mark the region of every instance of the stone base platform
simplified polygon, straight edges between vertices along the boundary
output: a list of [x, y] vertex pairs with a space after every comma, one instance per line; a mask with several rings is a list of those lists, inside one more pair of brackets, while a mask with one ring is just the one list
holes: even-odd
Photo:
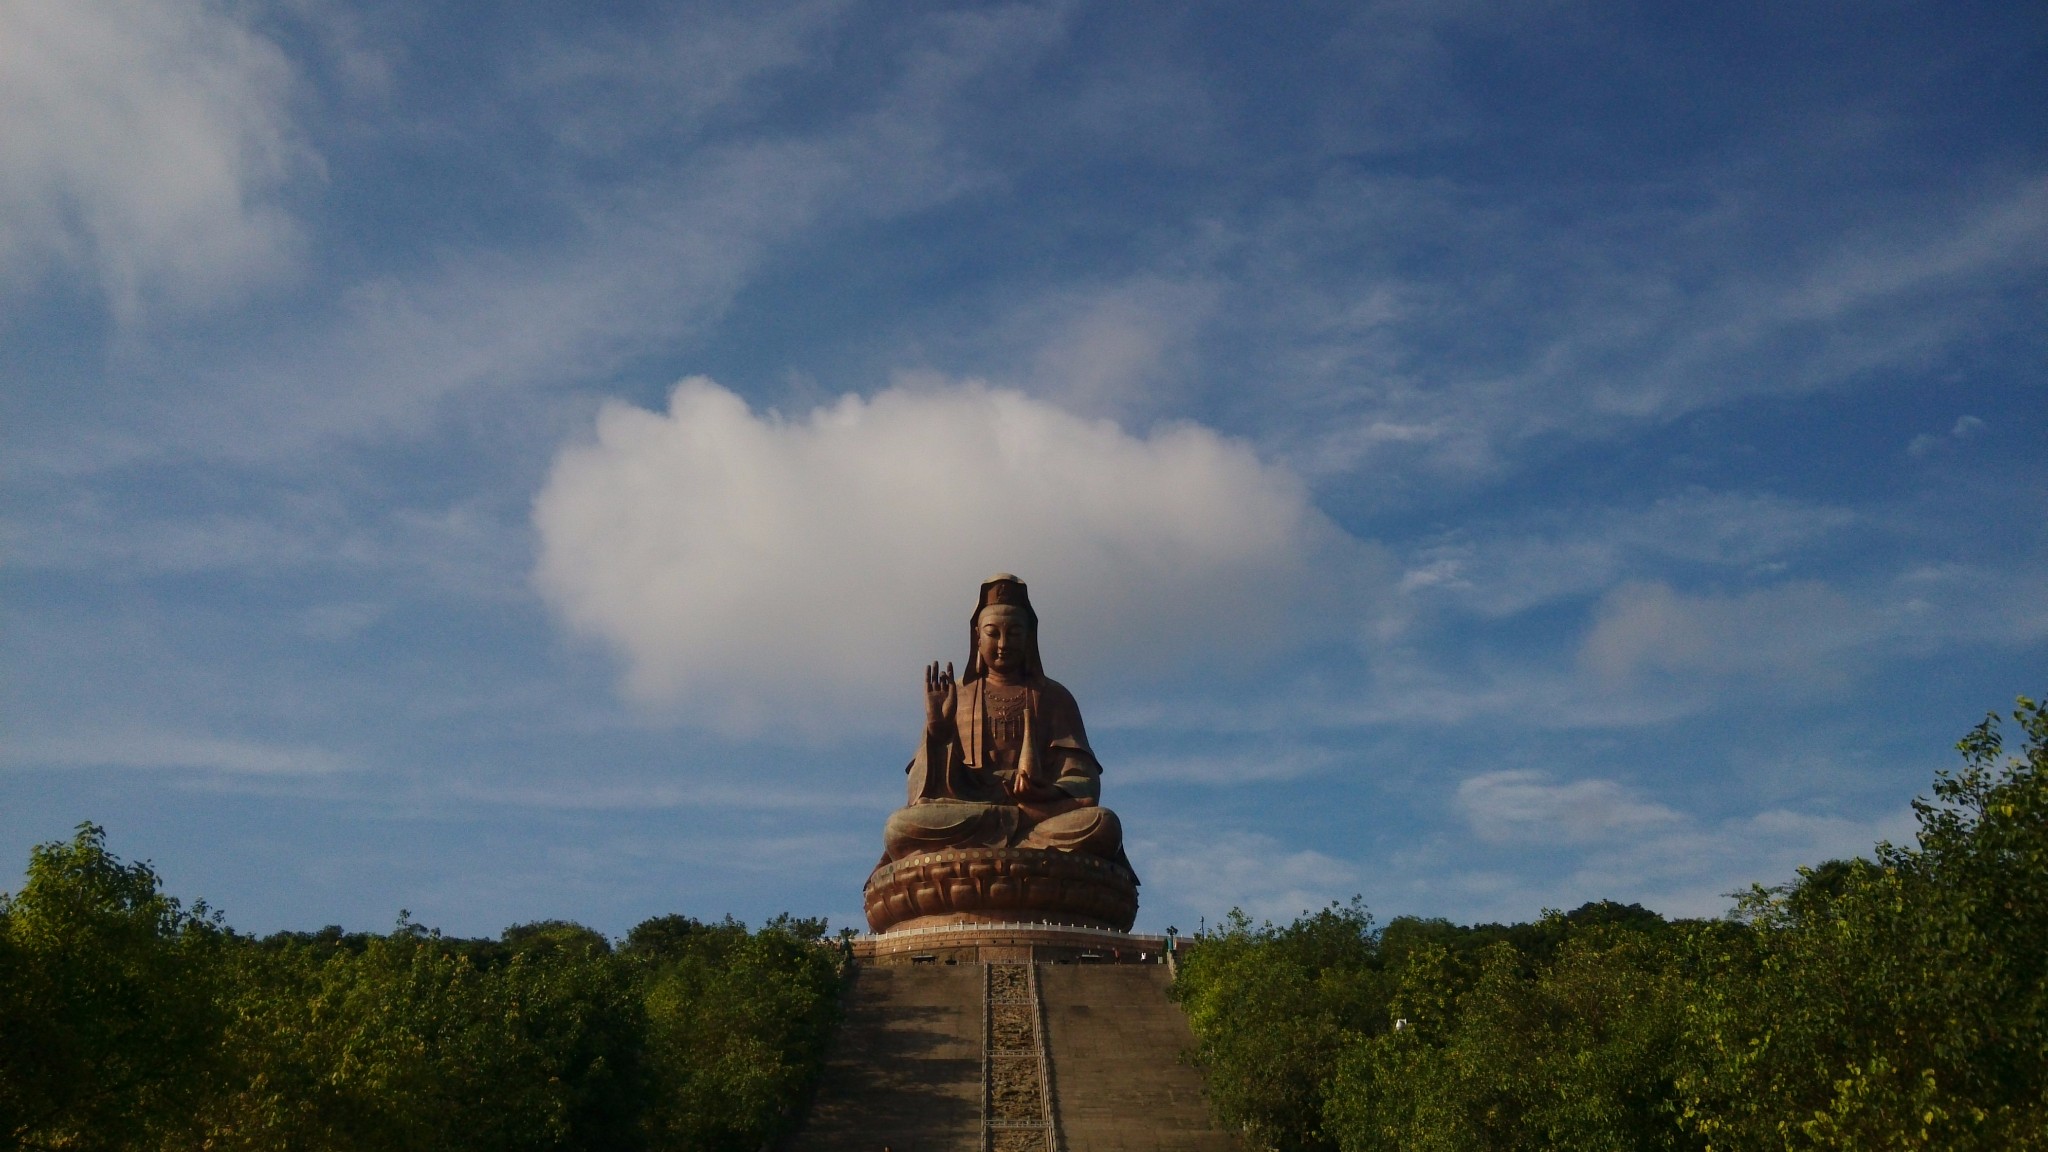
[[855, 963], [864, 966], [985, 964], [990, 963], [1090, 964], [1163, 964], [1168, 943], [1165, 936], [1140, 935], [1088, 926], [1041, 923], [953, 923], [910, 928], [855, 938], [852, 945]]
[[1050, 922], [1127, 932], [1136, 918], [1138, 881], [1125, 865], [1090, 855], [1037, 848], [971, 848], [924, 853], [879, 865], [868, 878], [864, 894], [865, 913], [872, 931], [879, 934], [906, 929], [970, 922], [993, 924]]

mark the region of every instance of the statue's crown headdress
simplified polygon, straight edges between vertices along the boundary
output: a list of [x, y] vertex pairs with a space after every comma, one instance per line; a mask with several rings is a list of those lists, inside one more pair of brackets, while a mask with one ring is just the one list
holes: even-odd
[[999, 604], [1021, 607], [1032, 616], [1027, 585], [1014, 575], [1007, 573], [997, 573], [983, 582], [977, 611]]
[[[1022, 613], [1029, 625], [1029, 632], [1024, 641], [1027, 667], [1033, 675], [1043, 675], [1037, 648], [1038, 619], [1029, 598], [1027, 585], [1011, 573], [996, 573], [982, 583], [976, 609], [970, 621], [970, 629], [978, 628], [981, 614], [989, 608], [1000, 606], [1014, 609]], [[978, 679], [983, 673], [978, 653], [970, 637], [970, 652], [963, 682]]]

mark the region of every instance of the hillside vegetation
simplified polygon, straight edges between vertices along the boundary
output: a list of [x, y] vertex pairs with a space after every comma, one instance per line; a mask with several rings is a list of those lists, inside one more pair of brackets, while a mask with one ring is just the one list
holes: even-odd
[[1782, 887], [1752, 889], [1726, 920], [1669, 922], [1636, 906], [1596, 903], [1523, 925], [1463, 927], [1403, 917], [1377, 929], [1362, 908], [1334, 906], [1278, 928], [1237, 915], [1189, 952], [1174, 992], [1188, 1009], [1217, 1117], [1259, 1149], [1436, 1152], [1538, 1149], [1606, 1150], [1929, 1149], [2011, 1152], [2048, 1148], [2048, 711], [2023, 697], [2014, 716], [2025, 737], [2019, 755], [2007, 758], [1995, 715], [1959, 742], [1963, 767], [1936, 777], [1933, 800], [1917, 802], [1918, 845], [1877, 845], [1874, 860], [1830, 861]]
[[[1314, 1152], [1517, 1150], [2048, 1149], [2048, 708], [2021, 698], [2019, 754], [2008, 757], [1995, 715], [1961, 740], [1962, 767], [1938, 774], [1913, 846], [1878, 845], [1873, 860], [1830, 861], [1782, 887], [1752, 889], [1725, 920], [1672, 922], [1636, 906], [1599, 902], [1528, 924], [1466, 927], [1407, 917], [1377, 927], [1361, 906], [1333, 906], [1277, 928], [1235, 915], [1186, 954], [1174, 992], [1189, 1012], [1217, 1116], [1256, 1149]], [[524, 924], [493, 940], [452, 940], [405, 919], [387, 936], [324, 931], [251, 938], [164, 894], [151, 867], [115, 858], [90, 824], [70, 840], [35, 848], [24, 888], [0, 899], [0, 1128], [12, 1148], [86, 1150], [758, 1150], [792, 1126], [836, 1020], [844, 956], [821, 941], [823, 922], [779, 918], [759, 930], [674, 916], [643, 922], [620, 945], [571, 922]]]
[[602, 935], [573, 923], [545, 922], [508, 929], [500, 940], [451, 940], [402, 918], [392, 934], [285, 933], [259, 939], [232, 932], [202, 905], [188, 910], [163, 893], [151, 867], [110, 856], [101, 829], [84, 825], [73, 840], [35, 848], [23, 891], [0, 900], [0, 1146], [30, 1149], [299, 1150], [306, 1152], [452, 1152], [462, 1150], [757, 1150], [791, 1123], [837, 1017], [841, 956], [819, 942], [823, 922], [779, 919], [758, 930], [673, 916], [643, 922], [616, 948]]

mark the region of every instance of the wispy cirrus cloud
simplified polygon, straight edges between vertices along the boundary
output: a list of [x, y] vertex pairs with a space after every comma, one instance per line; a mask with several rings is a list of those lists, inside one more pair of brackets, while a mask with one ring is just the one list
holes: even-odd
[[1842, 674], [1831, 663], [1871, 636], [1873, 621], [1843, 594], [1818, 582], [1799, 582], [1734, 596], [1685, 596], [1660, 583], [1625, 584], [1605, 597], [1579, 652], [1583, 664], [1603, 677], [1620, 678], [1642, 671], [1671, 672], [1696, 671], [1719, 675], [1753, 673], [1808, 680], [1837, 678]]
[[158, 303], [184, 308], [215, 305], [292, 267], [303, 232], [280, 195], [290, 182], [319, 169], [291, 114], [294, 68], [276, 43], [254, 30], [241, 14], [222, 6], [151, 0], [23, 0], [0, 8], [0, 104], [9, 110], [0, 129], [0, 270], [17, 290], [54, 267], [81, 274], [121, 318], [133, 320]]
[[1501, 771], [1470, 777], [1458, 786], [1457, 804], [1477, 836], [1491, 843], [1580, 844], [1606, 839], [1618, 832], [1632, 832], [1677, 823], [1681, 817], [1666, 806], [1633, 796], [1616, 781], [1591, 778], [1558, 783], [1539, 771]]
[[[1727, 913], [1735, 895], [1753, 884], [1774, 885], [1794, 880], [1797, 869], [1827, 860], [1870, 855], [1878, 841], [1910, 842], [1916, 830], [1911, 810], [1902, 806], [1874, 817], [1859, 818], [1832, 813], [1773, 808], [1721, 820], [1698, 820], [1664, 809], [1655, 820], [1626, 821], [1608, 826], [1606, 835], [1582, 839], [1554, 857], [1545, 877], [1505, 878], [1482, 867], [1472, 875], [1504, 911], [1535, 906], [1568, 907], [1597, 898], [1643, 903], [1670, 916], [1714, 917]], [[1579, 781], [1565, 787], [1610, 783]]]
[[798, 0], [792, 3], [704, 4], [671, 7], [653, 14], [645, 26], [604, 25], [560, 31], [529, 44], [504, 70], [511, 88], [529, 101], [560, 149], [586, 159], [615, 157], [653, 143], [671, 148], [717, 130], [753, 125], [762, 107], [773, 104], [775, 78], [798, 76], [809, 70], [854, 8], [847, 0]]
[[1723, 816], [1704, 815], [1655, 800], [1642, 786], [1607, 777], [1509, 771], [1482, 773], [1460, 781], [1451, 802], [1479, 850], [1458, 852], [1447, 841], [1402, 853], [1378, 886], [1394, 901], [1422, 903], [1458, 901], [1473, 918], [1524, 919], [1540, 907], [1570, 908], [1595, 898], [1644, 903], [1668, 916], [1714, 917], [1728, 912], [1734, 894], [1754, 884], [1777, 884], [1792, 879], [1798, 867], [1836, 858], [1868, 856], [1878, 841], [1909, 842], [1916, 831], [1912, 811], [1903, 805], [1875, 813], [1851, 814], [1821, 806], [1770, 805]]
[[[1155, 931], [1165, 928], [1168, 916], [1192, 919], [1203, 914], [1215, 919], [1235, 907], [1256, 919], [1290, 920], [1300, 913], [1350, 898], [1359, 890], [1362, 874], [1358, 863], [1257, 832], [1168, 827], [1163, 838], [1157, 831], [1134, 839], [1130, 851], [1141, 877], [1145, 899], [1152, 909], [1146, 914]], [[1176, 923], [1184, 934], [1193, 931], [1192, 924]]]
[[1727, 913], [1738, 890], [1792, 880], [1798, 867], [1834, 858], [1868, 856], [1878, 841], [1910, 842], [1915, 832], [1913, 814], [1903, 806], [1872, 815], [1853, 815], [1809, 807], [1770, 806], [1722, 817], [1703, 816], [1653, 799], [1641, 786], [1610, 778], [1514, 770], [1470, 775], [1445, 797], [1454, 825], [1421, 842], [1386, 849], [1356, 842], [1343, 852], [1319, 851], [1262, 832], [1171, 827], [1184, 835], [1135, 842], [1132, 851], [1144, 870], [1150, 923], [1219, 915], [1232, 907], [1279, 921], [1359, 893], [1382, 920], [1391, 915], [1449, 915], [1464, 921], [1524, 921], [1546, 907], [1568, 909], [1599, 898], [1642, 903], [1668, 916], [1716, 917]]
[[[2026, 285], [2048, 266], [2048, 184], [2035, 176], [1990, 175], [1908, 221], [1879, 216], [1825, 229], [1820, 243], [1784, 248], [1760, 246], [1743, 214], [1729, 207], [1752, 194], [1736, 187], [1709, 189], [1705, 202], [1605, 205], [1615, 190], [1597, 185], [1554, 193], [1581, 210], [1570, 225], [1538, 232], [1489, 185], [1377, 175], [1332, 180], [1312, 197], [1282, 202], [1224, 246], [1205, 239], [1204, 248], [1256, 273], [1237, 277], [1218, 314], [1258, 321], [1218, 325], [1259, 329], [1265, 364], [1246, 365], [1272, 388], [1325, 415], [1312, 429], [1275, 427], [1266, 432], [1288, 461], [1311, 477], [1402, 472], [1417, 465], [1459, 483], [1494, 480], [1555, 439], [1598, 441], [1754, 396], [1799, 395], [1851, 386], [1868, 371], [1919, 364], [1981, 331], [1988, 315], [2011, 323]], [[1731, 266], [1731, 247], [1749, 258]], [[1350, 238], [1332, 251], [1332, 233]]]
[[[194, 347], [177, 360], [185, 370], [156, 368], [157, 357], [131, 356], [125, 403], [59, 438], [27, 444], [15, 456], [16, 471], [77, 473], [169, 459], [276, 468], [294, 458], [417, 439], [448, 423], [465, 424], [487, 397], [495, 420], [553, 425], [564, 418], [560, 397], [638, 360], [698, 341], [772, 252], [814, 233], [912, 213], [990, 185], [996, 174], [957, 137], [973, 105], [962, 96], [993, 71], [1006, 71], [1059, 43], [1065, 25], [1056, 9], [1023, 6], [924, 22], [886, 83], [821, 118], [699, 138], [679, 128], [641, 125], [646, 132], [685, 132], [672, 158], [623, 177], [578, 181], [574, 209], [522, 242], [433, 247], [404, 267], [328, 284], [319, 306], [221, 353]], [[817, 61], [807, 39], [830, 23], [831, 6], [797, 9], [785, 28], [763, 30], [729, 75], [701, 93], [703, 116], [724, 101], [745, 101], [753, 76]], [[577, 76], [616, 54], [584, 43], [552, 46], [544, 56]], [[617, 82], [640, 89], [669, 83], [668, 71], [621, 63]]]
[[1907, 454], [1915, 459], [1925, 457], [1955, 447], [1982, 434], [1986, 427], [1985, 422], [1978, 417], [1966, 414], [1958, 418], [1945, 435], [1924, 434], [1916, 435], [1907, 445]]
[[1740, 580], [1782, 570], [1857, 527], [1862, 515], [1846, 506], [1793, 499], [1769, 492], [1715, 491], [1697, 487], [1648, 502], [1555, 510], [1518, 516], [1510, 526], [1476, 522], [1416, 548], [1401, 582], [1405, 591], [1485, 616], [1508, 616], [1557, 600], [1603, 591], [1631, 578], [1684, 564]]
[[49, 736], [12, 740], [0, 749], [0, 756], [10, 768], [106, 768], [144, 770], [182, 770], [245, 776], [318, 776], [344, 772], [358, 766], [349, 756], [317, 747], [165, 731], [132, 731], [70, 736]]
[[1898, 574], [1893, 580], [1849, 593], [1818, 581], [1786, 582], [1735, 595], [1682, 593], [1661, 582], [1631, 582], [1604, 595], [1578, 652], [1582, 667], [1611, 681], [1646, 673], [1695, 674], [1711, 677], [1760, 676], [1782, 684], [1797, 683], [1811, 688], [1845, 683], [1854, 672], [1847, 662], [1882, 648], [1922, 648], [1972, 640], [2024, 645], [2048, 632], [2048, 613], [2035, 598], [2045, 583], [2039, 573], [1971, 569], [1963, 566], [1922, 566]]

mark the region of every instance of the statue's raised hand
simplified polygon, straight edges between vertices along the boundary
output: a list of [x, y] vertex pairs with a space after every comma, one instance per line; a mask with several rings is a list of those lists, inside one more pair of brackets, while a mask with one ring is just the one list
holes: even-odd
[[937, 661], [927, 667], [925, 675], [925, 694], [928, 729], [935, 729], [953, 725], [957, 714], [957, 687], [952, 664], [948, 662], [942, 672]]

